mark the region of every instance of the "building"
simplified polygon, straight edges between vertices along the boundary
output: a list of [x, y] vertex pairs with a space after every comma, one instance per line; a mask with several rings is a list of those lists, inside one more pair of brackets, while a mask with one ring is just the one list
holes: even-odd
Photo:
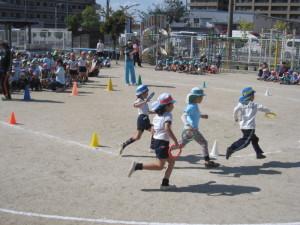
[[49, 28], [65, 28], [66, 26], [65, 20], [67, 16], [79, 13], [88, 5], [96, 5], [96, 0], [50, 0], [52, 1], [44, 0], [0, 0], [0, 15], [1, 19], [8, 20], [15, 19], [13, 20], [25, 21], [29, 20], [39, 22], [35, 27]]
[[189, 0], [189, 2], [187, 2], [187, 8], [193, 10], [227, 10], [228, 8], [228, 0], [222, 0], [224, 1], [218, 0]]
[[[294, 22], [300, 22], [300, 0], [234, 0], [234, 11], [241, 11], [249, 13], [250, 12], [254, 12], [258, 14], [261, 14], [266, 16], [279, 18], [288, 20]], [[206, 9], [215, 10], [228, 10], [228, 0], [224, 1], [216, 0], [190, 0], [188, 9], [189, 7], [191, 10], [195, 9], [208, 10]]]

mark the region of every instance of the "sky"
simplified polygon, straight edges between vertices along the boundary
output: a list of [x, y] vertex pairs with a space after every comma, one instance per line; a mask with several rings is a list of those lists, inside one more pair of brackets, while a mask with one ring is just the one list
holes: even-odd
[[[146, 10], [154, 4], [161, 3], [164, 1], [160, 0], [110, 0], [110, 4], [113, 9], [118, 9], [120, 5], [125, 6], [130, 6], [136, 4], [140, 4], [139, 6], [133, 7], [133, 9], [137, 8], [137, 9], [145, 11]], [[102, 6], [106, 6], [106, 0], [96, 0], [96, 2], [102, 5]]]

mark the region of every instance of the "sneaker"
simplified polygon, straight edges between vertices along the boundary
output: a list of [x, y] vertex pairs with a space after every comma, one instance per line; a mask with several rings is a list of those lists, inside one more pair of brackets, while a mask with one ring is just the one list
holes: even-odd
[[267, 157], [261, 153], [262, 154], [258, 154], [256, 158], [259, 159], [263, 159]]
[[212, 168], [216, 168], [220, 166], [220, 164], [218, 163], [213, 162], [215, 161], [209, 161], [205, 162], [205, 168], [209, 168], [207, 169]]
[[123, 155], [122, 154], [125, 148], [125, 145], [123, 144], [121, 144], [119, 151], [119, 155]]
[[128, 177], [131, 177], [132, 173], [134, 173], [136, 170], [135, 169], [137, 162], [135, 161], [133, 161], [131, 165], [130, 169], [128, 173]]
[[160, 190], [164, 191], [176, 189], [176, 185], [161, 185], [160, 188]]
[[226, 159], [228, 160], [231, 155], [233, 154], [233, 149], [232, 151], [229, 147], [226, 152]]

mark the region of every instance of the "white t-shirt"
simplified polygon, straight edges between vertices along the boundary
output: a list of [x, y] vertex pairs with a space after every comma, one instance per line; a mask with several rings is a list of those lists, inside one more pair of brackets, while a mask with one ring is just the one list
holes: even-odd
[[78, 61], [78, 66], [81, 67], [86, 67], [87, 63], [87, 60], [86, 59], [82, 59], [81, 56]]
[[98, 42], [97, 45], [97, 52], [103, 52], [104, 50], [104, 44], [102, 42]]
[[168, 122], [172, 122], [172, 114], [169, 112], [165, 112], [162, 116], [156, 115], [153, 119], [154, 139], [169, 141], [169, 136], [166, 130], [165, 129], [165, 123]]
[[69, 60], [68, 63], [70, 71], [71, 70], [77, 70], [78, 64], [77, 60]]
[[240, 129], [255, 129], [256, 125], [255, 120], [256, 114], [258, 111], [265, 112], [270, 112], [270, 110], [262, 105], [260, 104], [255, 103], [251, 101], [246, 105], [240, 103], [234, 108], [234, 112], [233, 115], [235, 120], [237, 120], [237, 118], [240, 122]]
[[[142, 104], [139, 108], [138, 106], [138, 115], [143, 114], [148, 115], [149, 113], [149, 108], [148, 103], [144, 103], [146, 104]], [[143, 102], [145, 100], [140, 99], [142, 98], [137, 98], [135, 102], [133, 103], [135, 104]]]

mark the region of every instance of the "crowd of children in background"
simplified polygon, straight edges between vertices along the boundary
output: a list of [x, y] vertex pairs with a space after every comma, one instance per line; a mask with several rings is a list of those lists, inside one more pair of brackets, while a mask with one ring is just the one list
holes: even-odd
[[262, 63], [259, 69], [258, 76], [258, 80], [269, 81], [278, 82], [281, 84], [294, 85], [299, 84], [300, 76], [300, 72], [294, 71], [288, 67], [287, 63], [283, 61], [277, 70], [270, 70], [268, 65], [265, 61], [264, 63]]
[[83, 51], [78, 55], [72, 52], [68, 53], [54, 51], [53, 53], [48, 52], [45, 54], [32, 54], [28, 52], [20, 53], [22, 52], [13, 52], [12, 69], [10, 79], [10, 86], [13, 91], [19, 91], [28, 86], [31, 90], [40, 91], [44, 89], [49, 89], [59, 91], [72, 86], [72, 82], [85, 83], [90, 76], [98, 76], [101, 67], [110, 67], [111, 63], [109, 58], [99, 57], [91, 51], [87, 52]]
[[163, 70], [177, 72], [183, 72], [191, 74], [197, 74], [202, 75], [206, 73], [208, 73], [215, 74], [219, 72], [221, 65], [221, 61], [222, 59], [221, 54], [216, 54], [214, 61], [215, 62], [209, 63], [207, 56], [203, 53], [198, 60], [198, 58], [188, 59], [183, 59], [182, 55], [177, 58], [164, 58], [159, 55], [156, 63], [155, 70]]

